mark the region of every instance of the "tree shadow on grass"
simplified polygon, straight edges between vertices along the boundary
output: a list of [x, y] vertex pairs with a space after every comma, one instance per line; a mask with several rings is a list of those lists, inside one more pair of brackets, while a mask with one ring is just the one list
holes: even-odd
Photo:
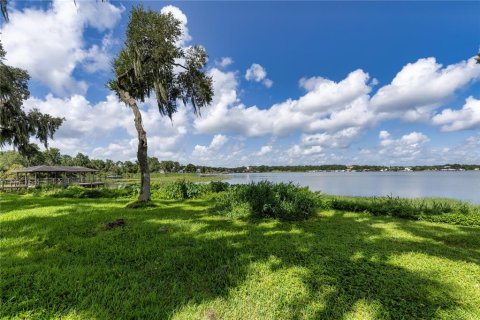
[[[458, 309], [461, 305], [461, 297], [455, 295], [458, 289], [439, 281], [433, 276], [428, 276], [433, 270], [416, 271], [403, 268], [389, 262], [389, 258], [406, 253], [418, 252], [437, 257], [448, 257], [449, 259], [463, 261], [467, 256], [477, 262], [478, 255], [474, 258], [463, 252], [459, 252], [442, 245], [434, 246], [430, 244], [419, 246], [420, 242], [413, 242], [406, 240], [394, 240], [388, 237], [382, 236], [382, 230], [375, 227], [378, 222], [395, 224], [396, 218], [363, 217], [361, 223], [353, 217], [342, 212], [337, 212], [324, 223], [340, 225], [351, 234], [342, 246], [329, 246], [318, 243], [319, 248], [315, 249], [321, 252], [318, 265], [311, 264], [309, 274], [304, 280], [309, 286], [309, 297], [301, 303], [309, 304], [318, 294], [318, 288], [329, 286], [333, 289], [325, 297], [324, 307], [320, 308], [311, 319], [339, 319], [359, 311], [358, 302], [375, 305], [373, 318], [384, 319], [432, 319], [440, 317], [439, 312]], [[342, 234], [335, 230], [323, 235], [328, 239], [337, 239]], [[405, 231], [404, 225], [408, 226], [416, 223], [405, 221], [398, 229]], [[359, 318], [368, 317], [360, 312]]]
[[[450, 247], [457, 250], [469, 252], [473, 247], [475, 252], [480, 255], [480, 227], [471, 227], [423, 223], [418, 223], [416, 224], [406, 224], [402, 226], [403, 229], [416, 235], [423, 238], [429, 239], [441, 245]], [[478, 259], [474, 262], [480, 263]]]
[[[2, 222], [1, 235], [4, 244], [2, 250], [1, 317], [13, 317], [27, 314], [37, 318], [56, 317], [72, 313], [102, 319], [161, 319], [170, 318], [186, 305], [199, 305], [221, 298], [228, 302], [234, 289], [243, 285], [251, 274], [253, 264], [267, 264], [272, 272], [298, 267], [307, 272], [300, 277], [307, 292], [299, 297], [289, 299], [283, 319], [310, 318], [341, 318], [354, 309], [359, 300], [372, 301], [380, 305], [377, 316], [381, 318], [435, 318], [439, 310], [453, 310], [462, 306], [453, 295], [455, 288], [419, 273], [388, 264], [388, 256], [415, 249], [415, 244], [408, 243], [398, 249], [370, 239], [382, 236], [382, 230], [371, 225], [375, 220], [359, 222], [355, 217], [339, 213], [304, 222], [282, 223], [269, 220], [241, 221], [205, 214], [205, 207], [210, 201], [169, 202], [156, 208], [141, 210], [129, 210], [118, 207], [102, 208], [102, 201], [88, 200], [52, 211], [52, 216], [24, 216], [19, 219]], [[125, 219], [126, 227], [109, 230], [104, 229], [105, 223], [121, 217]], [[438, 254], [438, 248], [430, 251], [425, 247], [426, 254]], [[452, 253], [451, 258], [463, 258]], [[244, 318], [250, 318], [247, 309]], [[272, 256], [277, 263], [271, 264]]]

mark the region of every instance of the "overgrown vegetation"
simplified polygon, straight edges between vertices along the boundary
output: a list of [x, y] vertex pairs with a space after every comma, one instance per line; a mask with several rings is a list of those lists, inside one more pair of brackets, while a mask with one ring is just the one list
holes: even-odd
[[300, 187], [291, 183], [281, 183], [275, 184], [268, 181], [261, 181], [261, 182], [232, 186], [229, 190], [218, 197], [212, 212], [223, 214], [229, 216], [248, 216], [256, 218], [277, 218], [283, 220], [304, 220], [315, 214], [319, 200], [319, 195], [309, 191], [307, 187]]
[[164, 186], [159, 189], [157, 193], [160, 198], [176, 200], [182, 200], [196, 198], [208, 192], [208, 186], [205, 184], [199, 184], [184, 180], [177, 180], [177, 181], [165, 184]]
[[[153, 197], [157, 199], [183, 200], [197, 198], [208, 193], [216, 193], [228, 190], [230, 185], [227, 183], [219, 181], [211, 181], [208, 183], [197, 183], [189, 180], [176, 178], [177, 180], [160, 183], [156, 183], [152, 185]], [[56, 198], [109, 198], [132, 197], [137, 196], [139, 191], [139, 184], [131, 184], [115, 187], [117, 188], [100, 188], [90, 189], [78, 186], [71, 186], [64, 188], [59, 188], [51, 190], [40, 188], [33, 190], [32, 193], [36, 195], [44, 194]]]
[[480, 228], [459, 226], [401, 219], [364, 213], [348, 213], [337, 210], [319, 211], [318, 219], [290, 222], [271, 220], [251, 221], [208, 214], [207, 209], [214, 203], [204, 198], [182, 201], [164, 200], [154, 201], [158, 207], [132, 210], [123, 208], [131, 199], [66, 199], [2, 194], [0, 198], [0, 319], [175, 319], [304, 319], [480, 319]]
[[228, 190], [230, 186], [228, 183], [219, 181], [211, 181], [208, 183], [196, 183], [182, 179], [175, 180], [177, 181], [167, 183], [163, 185], [156, 185], [152, 186], [153, 191], [153, 197], [162, 199], [179, 200], [183, 200], [197, 198], [208, 193], [216, 193]]
[[130, 185], [122, 188], [113, 189], [107, 188], [99, 188], [91, 189], [78, 186], [71, 186], [57, 190], [56, 190], [51, 193], [51, 197], [58, 198], [109, 198], [130, 197], [135, 196], [138, 192], [138, 186], [134, 185]]
[[450, 199], [407, 199], [390, 196], [384, 197], [345, 197], [335, 196], [324, 202], [324, 208], [332, 209], [351, 212], [367, 212], [376, 215], [386, 215], [415, 220], [423, 220], [463, 225], [480, 226], [480, 206], [475, 205]]
[[[336, 210], [351, 212], [366, 212], [378, 216], [383, 215], [415, 220], [420, 220], [470, 226], [480, 226], [480, 206], [450, 199], [407, 199], [390, 196], [384, 197], [356, 197], [323, 195], [295, 185], [291, 183], [284, 183], [276, 184], [266, 181], [244, 185], [233, 185], [220, 181], [211, 181], [207, 183], [199, 183], [194, 180], [178, 179], [178, 174], [175, 179], [168, 179], [152, 185], [152, 199], [184, 200], [200, 198], [213, 193], [215, 201], [210, 211], [211, 213], [234, 217], [273, 218], [284, 220], [304, 220], [313, 215], [317, 209]], [[91, 189], [75, 186], [57, 189], [36, 189], [30, 192], [37, 196], [45, 195], [57, 198], [130, 198], [138, 196], [139, 184], [131, 184], [110, 188], [103, 188]]]

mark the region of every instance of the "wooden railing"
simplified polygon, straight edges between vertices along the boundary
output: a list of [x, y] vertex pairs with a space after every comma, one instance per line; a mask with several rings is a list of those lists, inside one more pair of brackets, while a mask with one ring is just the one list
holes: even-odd
[[40, 179], [17, 179], [8, 179], [0, 180], [0, 190], [5, 191], [12, 191], [33, 188], [37, 186], [67, 186], [76, 185], [86, 187], [98, 187], [106, 185], [104, 181], [85, 181], [85, 179], [69, 178], [64, 179], [60, 178], [44, 178]]

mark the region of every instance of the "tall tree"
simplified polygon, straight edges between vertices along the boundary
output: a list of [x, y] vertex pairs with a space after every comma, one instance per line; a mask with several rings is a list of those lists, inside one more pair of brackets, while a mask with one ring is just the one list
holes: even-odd
[[159, 158], [153, 157], [148, 157], [148, 165], [151, 172], [158, 172], [161, 168], [160, 163], [158, 159]]
[[125, 173], [137, 173], [137, 165], [134, 163], [128, 160], [123, 163], [123, 169]]
[[0, 151], [0, 176], [3, 176], [6, 171], [7, 171], [14, 165], [24, 166], [27, 165], [25, 157], [24, 157], [17, 152], [13, 151]]
[[91, 160], [90, 161], [90, 165], [91, 167], [100, 171], [106, 170], [105, 169], [105, 161], [100, 159], [93, 159]]
[[193, 173], [196, 172], [197, 168], [196, 166], [190, 163], [186, 165], [185, 170], [185, 171], [189, 173]]
[[23, 101], [29, 97], [28, 83], [29, 77], [27, 71], [4, 64], [6, 54], [0, 41], [0, 147], [9, 144], [18, 149], [21, 154], [28, 154], [31, 150], [30, 138], [35, 137], [47, 147], [48, 141], [60, 126], [64, 119], [53, 117], [47, 114], [43, 114], [35, 108], [27, 113], [23, 110]]
[[73, 166], [74, 164], [74, 162], [72, 156], [68, 155], [62, 155], [61, 164], [61, 165], [68, 166]]
[[166, 172], [173, 172], [175, 169], [175, 162], [169, 160], [167, 161], [161, 161], [160, 164], [160, 168], [164, 170]]
[[130, 107], [133, 111], [138, 138], [138, 145], [137, 156], [141, 174], [141, 189], [138, 201], [146, 202], [150, 200], [150, 177], [147, 152], [147, 137], [142, 122], [142, 118], [137, 102], [142, 102], [153, 93], [155, 96], [160, 114], [171, 118], [177, 110], [179, 99], [185, 104], [190, 103], [195, 114], [199, 113], [200, 108], [209, 104], [213, 98], [212, 79], [203, 72], [208, 57], [204, 48], [200, 46], [193, 46], [186, 49], [180, 47], [179, 40], [182, 35], [180, 23], [171, 13], [163, 14], [138, 6], [131, 10], [124, 48], [120, 51], [113, 64], [115, 78], [109, 81], [108, 85], [126, 105]]
[[46, 164], [51, 166], [60, 165], [62, 160], [62, 156], [59, 149], [57, 148], [50, 148], [43, 152], [44, 155], [45, 161]]
[[89, 157], [86, 155], [82, 153], [77, 153], [77, 154], [73, 159], [73, 164], [76, 166], [89, 167], [91, 163]]

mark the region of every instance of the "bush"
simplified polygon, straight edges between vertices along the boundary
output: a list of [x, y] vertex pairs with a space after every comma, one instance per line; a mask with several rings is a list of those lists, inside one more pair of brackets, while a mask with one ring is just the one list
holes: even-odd
[[164, 185], [160, 190], [159, 196], [163, 198], [175, 200], [183, 200], [187, 199], [196, 198], [208, 192], [208, 185], [204, 184], [197, 184], [192, 182], [188, 182], [184, 180], [177, 180], [177, 181]]
[[217, 193], [226, 191], [229, 189], [230, 185], [229, 183], [220, 181], [211, 181], [208, 185], [208, 190], [213, 193]]
[[266, 181], [260, 181], [262, 182], [231, 186], [228, 191], [221, 194], [217, 199], [212, 211], [229, 216], [249, 216], [257, 218], [277, 218], [283, 220], [304, 220], [315, 214], [319, 201], [319, 195], [310, 191], [307, 187], [302, 188], [291, 183], [280, 183], [276, 184]]
[[218, 195], [215, 199], [215, 205], [210, 209], [211, 213], [224, 215], [228, 217], [234, 218], [243, 217], [247, 217], [251, 215], [251, 207], [249, 203], [241, 201], [233, 189], [228, 192], [223, 192]]

